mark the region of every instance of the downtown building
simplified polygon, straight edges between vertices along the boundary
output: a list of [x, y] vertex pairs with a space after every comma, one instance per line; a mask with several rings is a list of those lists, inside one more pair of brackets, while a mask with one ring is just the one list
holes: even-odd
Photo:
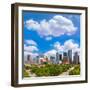
[[69, 64], [72, 64], [72, 50], [68, 50], [68, 54]]
[[59, 53], [57, 51], [56, 56], [56, 60], [55, 64], [59, 64]]
[[50, 56], [49, 58], [53, 65], [54, 64], [57, 62], [55, 62], [56, 60], [55, 56]]
[[27, 55], [27, 61], [26, 59], [25, 64], [35, 64], [39, 63], [39, 61], [36, 56], [34, 59], [31, 55]]
[[73, 58], [73, 64], [80, 64], [80, 62], [78, 52], [75, 52]]
[[25, 64], [32, 64], [32, 62], [31, 55], [27, 55], [26, 58]]
[[56, 60], [55, 64], [61, 64], [62, 62], [62, 58], [63, 60], [62, 55], [63, 54], [61, 54], [57, 52], [56, 55]]
[[63, 52], [63, 59], [62, 64], [69, 64], [69, 60], [67, 52]]

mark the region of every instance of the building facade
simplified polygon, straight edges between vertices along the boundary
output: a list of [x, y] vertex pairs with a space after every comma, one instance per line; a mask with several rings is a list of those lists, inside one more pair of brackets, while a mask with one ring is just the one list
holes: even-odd
[[57, 51], [56, 56], [56, 64], [59, 64], [59, 53]]
[[78, 52], [75, 52], [74, 56], [73, 57], [73, 64], [80, 64]]
[[68, 50], [68, 55], [69, 63], [72, 64], [72, 50]]
[[68, 56], [66, 52], [64, 52], [63, 55], [63, 59], [62, 64], [69, 64]]

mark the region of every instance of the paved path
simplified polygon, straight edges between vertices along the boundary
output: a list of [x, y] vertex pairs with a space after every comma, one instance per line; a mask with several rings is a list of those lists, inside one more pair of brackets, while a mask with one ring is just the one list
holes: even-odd
[[71, 68], [65, 72], [64, 71], [61, 75], [60, 73], [60, 76], [65, 76], [70, 74], [68, 73], [76, 67], [73, 67]]

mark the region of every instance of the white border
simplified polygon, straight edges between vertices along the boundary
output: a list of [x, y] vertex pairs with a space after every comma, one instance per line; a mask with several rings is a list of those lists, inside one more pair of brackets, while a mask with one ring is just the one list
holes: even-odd
[[[66, 9], [61, 9], [57, 8], [59, 9], [53, 8], [48, 8], [34, 7], [25, 7], [19, 6], [18, 9], [19, 13], [18, 14], [19, 18], [18, 16], [18, 23], [19, 21], [18, 26], [18, 34], [19, 32], [18, 37], [19, 37], [18, 44], [19, 51], [18, 60], [18, 75], [19, 73], [18, 78], [18, 83], [21, 84], [29, 84], [40, 83], [55, 82], [61, 82], [72, 81], [76, 81], [85, 80], [85, 47], [84, 49], [85, 45], [85, 12], [84, 10], [80, 10]], [[73, 13], [81, 13], [81, 19], [80, 17], [81, 23], [80, 22], [81, 30], [80, 28], [81, 33], [81, 37], [79, 38], [82, 38], [80, 45], [81, 45], [80, 47], [81, 51], [80, 49], [81, 55], [79, 55], [83, 57], [80, 57], [81, 61], [80, 59], [81, 63], [81, 75], [79, 76], [68, 76], [64, 77], [66, 76], [60, 78], [59, 76], [59, 79], [56, 75], [56, 77], [51, 77], [37, 78], [31, 78], [27, 79], [29, 78], [22, 79], [22, 10], [29, 10], [38, 11], [42, 11], [57, 12], [64, 12], [68, 13], [66, 12]]]

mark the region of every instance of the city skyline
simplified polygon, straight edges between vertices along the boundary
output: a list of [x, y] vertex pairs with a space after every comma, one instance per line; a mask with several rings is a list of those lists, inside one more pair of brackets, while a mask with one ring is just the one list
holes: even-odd
[[[54, 64], [80, 64], [80, 57], [78, 53], [79, 52], [74, 52], [76, 53], [72, 54], [72, 50], [68, 50], [67, 52], [64, 52], [61, 54], [57, 52], [56, 51], [56, 55], [52, 56], [46, 56], [42, 54], [37, 56], [34, 58], [33, 59], [31, 55], [27, 55], [27, 62], [26, 63], [30, 64], [34, 63], [33, 64], [37, 63], [36, 64], [43, 64], [44, 61], [45, 62], [52, 62]], [[42, 62], [42, 63], [41, 63], [41, 62]]]
[[61, 14], [47, 13], [31, 12], [31, 11], [29, 12], [23, 11], [24, 29], [24, 55], [26, 55], [31, 54], [33, 57], [39, 55], [39, 54], [52, 55], [56, 53], [57, 51], [62, 53], [63, 52], [68, 50], [71, 49], [74, 51], [73, 53], [77, 51], [79, 54], [80, 50], [80, 15], [78, 14]]

